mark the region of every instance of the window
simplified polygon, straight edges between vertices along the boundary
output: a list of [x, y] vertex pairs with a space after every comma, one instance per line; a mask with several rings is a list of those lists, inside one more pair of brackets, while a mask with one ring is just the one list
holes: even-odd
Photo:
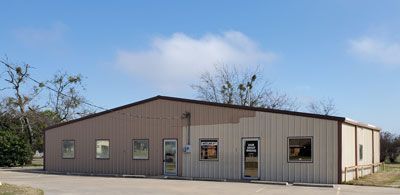
[[359, 160], [363, 160], [363, 145], [361, 144], [359, 144]]
[[310, 137], [295, 137], [293, 138], [288, 138], [288, 156], [288, 162], [312, 162], [312, 138]]
[[200, 160], [218, 160], [218, 140], [216, 139], [201, 139], [200, 142]]
[[136, 140], [133, 140], [133, 159], [149, 159], [149, 140], [145, 139], [140, 139]]
[[110, 156], [110, 149], [109, 151], [110, 145], [109, 140], [96, 140], [96, 158], [99, 159], [108, 159]]
[[63, 140], [62, 147], [62, 158], [70, 159], [74, 158], [75, 153], [74, 150], [75, 141], [73, 140]]

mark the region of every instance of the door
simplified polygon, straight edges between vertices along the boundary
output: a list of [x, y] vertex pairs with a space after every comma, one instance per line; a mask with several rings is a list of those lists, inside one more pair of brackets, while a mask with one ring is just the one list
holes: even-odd
[[164, 175], [177, 175], [177, 140], [173, 139], [166, 139], [168, 140], [164, 140], [163, 148], [164, 148], [163, 164], [164, 166]]
[[242, 178], [245, 179], [259, 179], [260, 168], [259, 165], [260, 157], [259, 148], [260, 150], [259, 143], [259, 139], [257, 138], [244, 138], [242, 141]]

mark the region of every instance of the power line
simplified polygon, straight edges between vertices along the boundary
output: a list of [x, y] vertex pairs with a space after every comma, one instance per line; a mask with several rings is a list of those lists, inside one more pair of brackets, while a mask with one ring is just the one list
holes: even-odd
[[[135, 115], [130, 113], [124, 112], [115, 112], [117, 113], [126, 116], [130, 118], [137, 119], [144, 119], [163, 120], [175, 120], [182, 119], [181, 116], [177, 117], [178, 116], [160, 117], [147, 116], [141, 115]], [[70, 96], [56, 90], [48, 86], [44, 83], [37, 80], [33, 78], [28, 74], [27, 77], [34, 82], [40, 85], [41, 86], [43, 86], [52, 91], [66, 97], [72, 98], [74, 98]], [[100, 109], [101, 109], [105, 111], [109, 109], [99, 106], [98, 106], [86, 101], [82, 101], [82, 103]], [[9, 68], [13, 69], [11, 70], [17, 71], [16, 69], [7, 63], [1, 60], [0, 61], [2, 63]], [[117, 118], [110, 116], [111, 118], [120, 119], [118, 118]]]
[[147, 119], [164, 120], [174, 120], [183, 119], [180, 117], [172, 116], [164, 117], [166, 116], [162, 117], [163, 116], [157, 117], [150, 116], [138, 115], [134, 115], [130, 113], [122, 112], [123, 113], [118, 113], [124, 115], [131, 118], [140, 119]]
[[[74, 97], [65, 94], [50, 87], [44, 83], [37, 80], [33, 78], [28, 74], [27, 77], [34, 82], [38, 84], [40, 85], [38, 86], [43, 86], [52, 91], [56, 93], [61, 94], [61, 95], [69, 98], [73, 98]], [[109, 109], [99, 106], [95, 105], [87, 101], [82, 100], [82, 103], [96, 108], [104, 110], [108, 110]], [[17, 71], [16, 69], [7, 63], [1, 60], [0, 62], [2, 63], [9, 68], [10, 68], [15, 71]]]

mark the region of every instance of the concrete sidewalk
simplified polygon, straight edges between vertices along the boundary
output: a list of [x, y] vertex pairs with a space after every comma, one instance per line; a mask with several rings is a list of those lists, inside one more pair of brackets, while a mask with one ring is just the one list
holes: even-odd
[[400, 189], [393, 188], [371, 187], [344, 185], [339, 185], [334, 188], [318, 187], [286, 186], [278, 185], [230, 182], [195, 181], [162, 179], [132, 178], [98, 177], [88, 176], [57, 175], [51, 174], [43, 174], [39, 172], [33, 173], [29, 171], [32, 169], [22, 168], [14, 169], [0, 169], [0, 182], [22, 185], [27, 185], [45, 190], [45, 194], [140, 194], [220, 194], [279, 194], [294, 194], [298, 195], [307, 194], [322, 194], [327, 195], [350, 194], [348, 195], [391, 194], [396, 195], [400, 194]]

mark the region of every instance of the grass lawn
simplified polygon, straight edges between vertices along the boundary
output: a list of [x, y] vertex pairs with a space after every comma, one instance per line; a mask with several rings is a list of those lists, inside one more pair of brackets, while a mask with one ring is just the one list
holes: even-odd
[[43, 158], [33, 158], [32, 163], [27, 166], [43, 166]]
[[400, 188], [400, 164], [385, 164], [385, 170], [382, 170], [382, 166], [380, 171], [374, 174], [369, 175], [362, 177], [357, 180], [354, 180], [346, 183], [346, 184], [361, 185], [375, 186], [390, 187], [395, 187]]
[[2, 185], [0, 185], [0, 195], [21, 195], [25, 194], [30, 195], [43, 195], [44, 193], [42, 190], [33, 188], [26, 186], [20, 186], [9, 184], [2, 183]]

